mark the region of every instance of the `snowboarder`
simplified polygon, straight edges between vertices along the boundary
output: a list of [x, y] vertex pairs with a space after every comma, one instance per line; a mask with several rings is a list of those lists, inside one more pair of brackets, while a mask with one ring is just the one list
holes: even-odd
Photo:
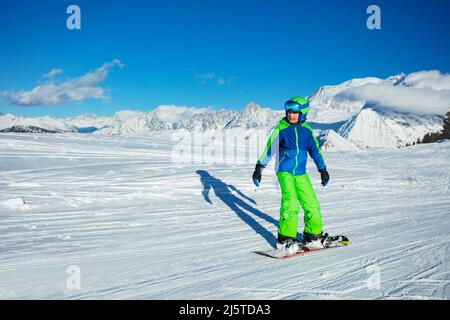
[[[268, 164], [274, 155], [278, 153], [276, 168], [277, 176], [281, 189], [282, 194], [277, 241], [277, 249], [293, 253], [299, 250], [302, 246], [312, 249], [318, 249], [323, 247], [322, 240], [324, 236], [322, 230], [322, 219], [320, 206], [309, 177], [306, 172], [307, 152], [312, 157], [321, 175], [322, 185], [326, 186], [329, 180], [329, 175], [317, 140], [312, 129], [305, 121], [310, 108], [308, 99], [300, 97], [294, 97], [285, 103], [286, 116], [275, 126], [270, 135], [262, 156], [258, 160], [252, 177], [256, 187], [260, 184], [263, 170]], [[296, 239], [298, 226], [298, 219], [300, 204], [304, 211], [304, 230], [301, 243]]]

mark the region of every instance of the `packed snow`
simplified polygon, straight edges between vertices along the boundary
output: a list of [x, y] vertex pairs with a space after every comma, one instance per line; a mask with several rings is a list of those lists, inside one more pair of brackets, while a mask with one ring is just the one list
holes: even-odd
[[[308, 170], [320, 201], [326, 233], [347, 235], [352, 243], [348, 247], [322, 251], [286, 260], [269, 259], [252, 252], [274, 246], [279, 215], [280, 193], [274, 172], [270, 169], [264, 170], [261, 188], [256, 189], [250, 180], [256, 158], [242, 164], [173, 161], [173, 150], [180, 141], [163, 135], [129, 137], [71, 133], [61, 134], [25, 134], [1, 133], [0, 139], [0, 299], [45, 299], [448, 299], [450, 295], [450, 177], [448, 169], [450, 142], [446, 142], [395, 149], [352, 150], [349, 146], [345, 152], [323, 151], [331, 177], [329, 185], [322, 189], [314, 163], [309, 161]], [[330, 133], [335, 142], [344, 144], [335, 133]], [[76, 274], [79, 286], [70, 285]], [[300, 218], [299, 232], [303, 224]]]

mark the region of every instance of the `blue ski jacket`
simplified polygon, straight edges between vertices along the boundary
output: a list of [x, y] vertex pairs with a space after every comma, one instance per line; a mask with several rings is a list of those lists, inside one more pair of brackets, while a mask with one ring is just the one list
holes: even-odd
[[295, 124], [290, 124], [285, 117], [273, 128], [263, 153], [256, 163], [266, 167], [274, 155], [278, 154], [276, 167], [278, 172], [287, 172], [294, 175], [302, 175], [306, 173], [306, 166], [308, 153], [314, 161], [319, 171], [326, 168], [325, 162], [317, 140], [312, 129], [306, 122]]

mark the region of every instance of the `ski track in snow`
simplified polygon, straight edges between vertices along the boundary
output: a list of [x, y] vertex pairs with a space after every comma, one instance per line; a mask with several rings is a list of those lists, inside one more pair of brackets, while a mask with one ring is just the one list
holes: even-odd
[[[399, 149], [372, 149], [368, 151], [324, 153], [331, 177], [329, 186], [322, 188], [312, 159], [307, 166], [321, 205], [325, 232], [347, 235], [351, 241], [350, 247], [314, 253], [285, 260], [270, 259], [251, 253], [274, 245], [279, 215], [280, 193], [273, 171], [265, 170], [261, 187], [256, 191], [250, 179], [254, 165], [193, 164], [174, 163], [171, 159], [172, 142], [148, 137], [130, 138], [69, 134], [0, 134], [0, 299], [22, 298], [57, 299], [448, 299], [450, 295], [450, 200], [448, 166], [450, 142]], [[67, 289], [67, 267], [77, 265], [81, 271], [81, 290]], [[370, 287], [374, 268], [379, 271], [380, 286]], [[299, 226], [300, 233], [303, 226], [301, 214]]]

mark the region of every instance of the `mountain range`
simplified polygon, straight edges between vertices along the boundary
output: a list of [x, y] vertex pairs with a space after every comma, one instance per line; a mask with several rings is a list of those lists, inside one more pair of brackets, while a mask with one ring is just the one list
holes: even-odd
[[[383, 79], [373, 77], [353, 79], [337, 85], [321, 87], [309, 97], [311, 109], [307, 120], [315, 130], [323, 149], [331, 150], [343, 150], [364, 148], [395, 147], [403, 147], [415, 142], [427, 133], [440, 131], [445, 112], [446, 96], [440, 100], [436, 98], [448, 93], [446, 76], [435, 71], [414, 73], [410, 75], [402, 74]], [[271, 129], [284, 115], [284, 109], [274, 110], [251, 102], [242, 111], [167, 105], [162, 105], [149, 112], [126, 110], [117, 112], [111, 117], [98, 117], [91, 115], [84, 115], [62, 119], [48, 117], [19, 117], [9, 114], [0, 114], [0, 132], [31, 132], [84, 133], [106, 135], [140, 135], [167, 134], [177, 132], [213, 132], [212, 136], [217, 136], [229, 129], [233, 129], [244, 132], [250, 129]], [[433, 102], [439, 100], [441, 104], [436, 109], [426, 108], [428, 100]], [[418, 96], [415, 101], [408, 100], [412, 96]], [[414, 105], [424, 106], [424, 111]]]

